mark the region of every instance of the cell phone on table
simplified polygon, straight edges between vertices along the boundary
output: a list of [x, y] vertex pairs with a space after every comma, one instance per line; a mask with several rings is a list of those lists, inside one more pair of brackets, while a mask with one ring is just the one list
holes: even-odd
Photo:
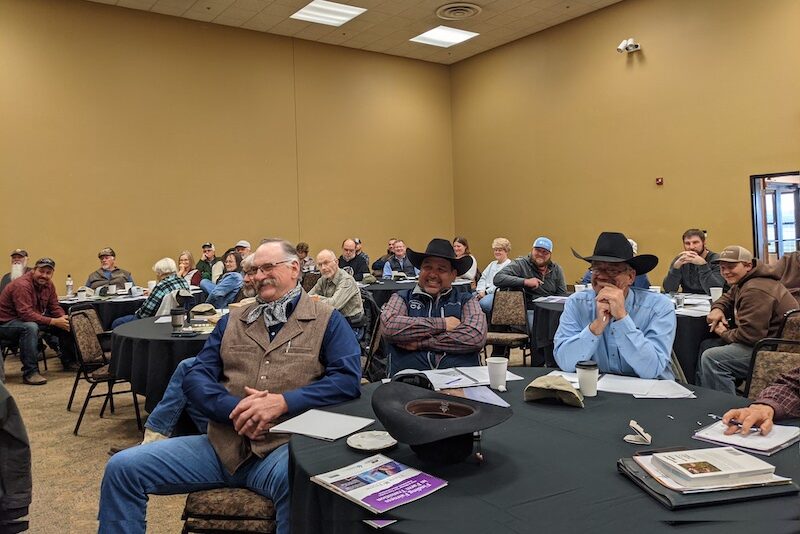
[[181, 338], [196, 337], [198, 334], [198, 332], [192, 331], [188, 332], [172, 332], [171, 335], [173, 337], [183, 337]]

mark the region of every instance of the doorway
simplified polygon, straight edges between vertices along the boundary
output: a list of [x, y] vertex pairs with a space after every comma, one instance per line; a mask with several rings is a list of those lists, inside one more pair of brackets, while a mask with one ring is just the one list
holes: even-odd
[[794, 252], [800, 249], [800, 171], [777, 173], [751, 176], [751, 185], [754, 227], [755, 256], [767, 264], [774, 263], [785, 254]]

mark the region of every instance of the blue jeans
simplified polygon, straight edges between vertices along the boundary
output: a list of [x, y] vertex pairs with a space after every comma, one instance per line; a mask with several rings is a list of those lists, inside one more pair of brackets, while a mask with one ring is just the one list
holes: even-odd
[[698, 385], [731, 394], [736, 394], [735, 379], [745, 379], [749, 370], [753, 347], [737, 343], [722, 345], [720, 340], [709, 340], [701, 344], [702, 352], [697, 370]]
[[146, 530], [146, 511], [148, 494], [171, 495], [224, 487], [247, 488], [272, 500], [275, 506], [277, 530], [278, 534], [288, 534], [290, 530], [290, 499], [288, 465], [288, 444], [283, 445], [262, 459], [254, 457], [231, 475], [220, 462], [206, 435], [171, 438], [124, 450], [111, 457], [107, 464], [101, 485], [99, 509], [99, 534], [144, 534]]
[[37, 323], [33, 322], [24, 322], [18, 319], [14, 319], [0, 325], [0, 339], [6, 340], [15, 343], [19, 346], [19, 355], [22, 365], [22, 371], [23, 377], [27, 377], [31, 374], [38, 371], [38, 345], [39, 327]]
[[208, 418], [189, 403], [182, 389], [183, 381], [186, 374], [195, 361], [196, 357], [191, 357], [180, 362], [174, 372], [162, 398], [146, 420], [145, 427], [166, 436], [171, 436], [182, 412], [185, 408], [194, 423], [203, 434], [207, 433]]
[[121, 325], [138, 319], [134, 314], [119, 317], [112, 322], [111, 327], [112, 330]]
[[479, 301], [480, 306], [483, 311], [487, 315], [491, 313], [494, 299], [494, 293], [490, 294], [487, 294], [482, 298]]

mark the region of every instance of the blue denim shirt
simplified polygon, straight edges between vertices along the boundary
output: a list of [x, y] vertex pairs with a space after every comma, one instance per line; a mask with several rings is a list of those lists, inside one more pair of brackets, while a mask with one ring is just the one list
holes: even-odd
[[600, 336], [596, 336], [589, 330], [589, 326], [596, 316], [595, 292], [590, 289], [573, 294], [567, 301], [555, 337], [554, 357], [560, 369], [574, 373], [577, 362], [585, 360], [594, 360], [598, 365], [600, 372], [649, 378], [674, 379], [670, 366], [671, 352], [676, 330], [676, 318], [673, 303], [664, 295], [630, 287], [625, 301], [626, 317], [619, 321], [613, 320]]
[[[227, 272], [222, 275], [212, 290], [210, 291], [206, 302], [218, 309], [227, 307], [234, 299], [243, 285], [243, 278], [241, 274], [237, 272]], [[204, 289], [209, 286], [204, 284], [200, 284]]]

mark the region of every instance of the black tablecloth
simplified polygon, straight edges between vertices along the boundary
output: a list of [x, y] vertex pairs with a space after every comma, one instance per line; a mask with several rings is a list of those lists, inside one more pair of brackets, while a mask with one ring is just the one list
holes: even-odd
[[[713, 336], [708, 330], [705, 317], [693, 317], [678, 315], [676, 334], [673, 345], [673, 349], [690, 384], [694, 384], [700, 344], [703, 340]], [[553, 356], [554, 338], [565, 303], [534, 302], [534, 310], [533, 341], [534, 345], [533, 356], [533, 365], [557, 367]]]
[[[627, 444], [621, 438], [629, 432], [628, 421], [634, 419], [653, 435], [653, 447], [686, 446], [694, 449], [710, 445], [689, 438], [699, 422], [711, 424], [708, 413], [720, 414], [727, 408], [744, 405], [746, 400], [714, 391], [696, 388], [697, 399], [636, 399], [631, 396], [599, 392], [597, 397], [586, 400], [586, 409], [552, 404], [522, 402], [522, 391], [531, 378], [549, 371], [545, 369], [515, 368], [511, 371], [526, 376], [526, 380], [509, 382], [509, 391], [500, 395], [511, 404], [515, 414], [507, 421], [482, 433], [483, 464], [463, 463], [451, 466], [438, 466], [421, 463], [407, 445], [401, 444], [383, 454], [446, 480], [450, 485], [424, 498], [389, 511], [381, 517], [400, 520], [381, 532], [430, 533], [633, 532], [691, 531], [696, 532], [742, 532], [745, 525], [736, 521], [750, 521], [756, 532], [796, 532], [800, 530], [800, 497], [796, 496], [675, 511], [669, 511], [616, 471], [616, 461], [646, 447]], [[336, 533], [375, 532], [359, 521], [377, 516], [310, 481], [308, 477], [351, 464], [369, 454], [348, 448], [344, 438], [332, 443], [294, 435], [290, 447], [290, 469], [292, 476], [292, 527], [294, 533]], [[800, 464], [796, 445], [765, 459], [778, 467], [775, 473], [800, 480]], [[374, 418], [369, 399], [377, 384], [365, 385], [361, 399], [330, 409], [334, 411]], [[382, 428], [377, 422], [368, 429]], [[709, 520], [729, 523], [704, 523]]]
[[[416, 281], [400, 282], [389, 280], [380, 280], [375, 283], [365, 286], [364, 289], [371, 292], [379, 308], [383, 306], [389, 299], [392, 293], [403, 290], [412, 289], [416, 286]], [[458, 291], [471, 291], [471, 283], [454, 283], [452, 287]]]
[[[120, 317], [133, 314], [144, 302], [145, 298], [140, 299], [116, 301], [106, 300], [90, 300], [84, 301], [93, 305], [97, 312], [104, 330], [110, 330], [114, 320]], [[68, 314], [71, 307], [75, 305], [85, 303], [78, 301], [71, 301], [67, 302], [60, 302], [60, 305]]]
[[116, 376], [129, 380], [135, 392], [146, 397], [145, 409], [150, 412], [161, 399], [173, 372], [181, 360], [196, 355], [202, 348], [209, 335], [203, 334], [189, 338], [176, 338], [171, 336], [172, 328], [169, 323], [155, 324], [155, 318], [146, 318], [121, 325], [113, 331], [112, 342], [113, 346], [110, 371]]

